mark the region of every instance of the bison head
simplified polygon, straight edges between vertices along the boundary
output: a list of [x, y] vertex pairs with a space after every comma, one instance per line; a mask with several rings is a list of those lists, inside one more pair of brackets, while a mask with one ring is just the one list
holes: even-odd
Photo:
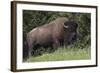
[[73, 43], [77, 38], [77, 30], [78, 24], [73, 21], [67, 21], [69, 22], [65, 22], [64, 25], [64, 42], [66, 45], [70, 43]]

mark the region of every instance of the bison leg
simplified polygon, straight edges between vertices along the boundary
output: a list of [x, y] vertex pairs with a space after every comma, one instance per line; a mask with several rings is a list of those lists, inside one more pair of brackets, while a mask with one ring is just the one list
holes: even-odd
[[59, 41], [55, 40], [57, 41], [54, 41], [53, 45], [53, 49], [56, 50], [60, 45]]
[[29, 51], [28, 49], [28, 55], [29, 57], [32, 56], [32, 50], [33, 46], [32, 42], [28, 42], [28, 47]]
[[30, 47], [29, 50], [29, 57], [32, 56], [32, 47]]

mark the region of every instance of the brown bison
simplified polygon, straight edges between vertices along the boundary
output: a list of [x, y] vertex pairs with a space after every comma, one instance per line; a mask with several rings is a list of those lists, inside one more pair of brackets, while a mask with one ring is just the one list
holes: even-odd
[[27, 36], [28, 50], [29, 48], [28, 53], [29, 57], [30, 56], [32, 55], [32, 51], [33, 52], [40, 47], [45, 47], [43, 48], [50, 47], [53, 49], [56, 49], [57, 48], [61, 45], [65, 45], [63, 44], [67, 45], [72, 42], [72, 41], [76, 39], [77, 33], [77, 27], [78, 27], [77, 23], [73, 22], [75, 21], [70, 21], [65, 17], [62, 17], [58, 18], [54, 20], [47, 24], [45, 24], [41, 26], [37, 27], [33, 29], [28, 33], [27, 32]]

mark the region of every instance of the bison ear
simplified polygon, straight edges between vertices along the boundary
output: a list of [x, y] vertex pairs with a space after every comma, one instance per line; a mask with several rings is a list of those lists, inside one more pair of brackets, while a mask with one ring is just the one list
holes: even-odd
[[76, 29], [78, 26], [78, 24], [76, 22], [75, 25]]

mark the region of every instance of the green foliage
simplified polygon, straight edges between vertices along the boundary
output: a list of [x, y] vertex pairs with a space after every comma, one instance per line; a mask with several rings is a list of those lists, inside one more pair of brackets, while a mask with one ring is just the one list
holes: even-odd
[[[34, 28], [45, 24], [48, 23], [53, 20], [59, 17], [66, 17], [70, 19], [68, 20], [72, 20], [74, 21], [78, 24], [78, 28], [77, 32], [78, 30], [78, 36], [79, 34], [77, 41], [71, 45], [70, 46], [71, 48], [75, 48], [77, 47], [78, 48], [82, 48], [80, 49], [86, 48], [86, 47], [91, 45], [90, 41], [91, 43], [91, 14], [89, 13], [79, 13], [65, 12], [60, 12], [46, 11], [37, 11], [27, 10], [23, 10], [23, 42], [25, 42], [25, 38], [26, 34], [27, 33], [33, 29]], [[43, 50], [39, 49], [41, 53], [43, 53], [47, 50], [41, 49]], [[50, 50], [49, 48], [47, 51]], [[24, 48], [25, 50], [25, 47]], [[59, 56], [60, 58], [60, 55]]]

